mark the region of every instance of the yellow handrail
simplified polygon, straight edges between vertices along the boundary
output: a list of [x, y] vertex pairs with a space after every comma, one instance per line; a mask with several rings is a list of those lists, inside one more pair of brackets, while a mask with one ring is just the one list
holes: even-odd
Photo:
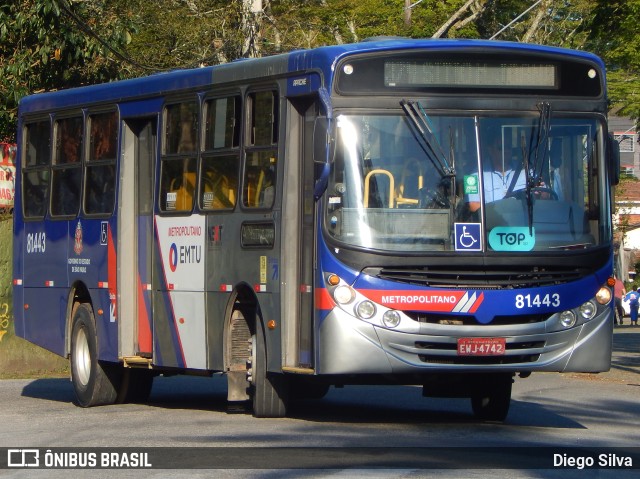
[[388, 201], [389, 205], [389, 209], [394, 207], [394, 201], [395, 181], [392, 173], [387, 170], [381, 169], [374, 169], [369, 172], [365, 177], [364, 194], [364, 207], [367, 208], [369, 203], [370, 179], [373, 175], [383, 174], [389, 178], [390, 185], [389, 186], [389, 197]]

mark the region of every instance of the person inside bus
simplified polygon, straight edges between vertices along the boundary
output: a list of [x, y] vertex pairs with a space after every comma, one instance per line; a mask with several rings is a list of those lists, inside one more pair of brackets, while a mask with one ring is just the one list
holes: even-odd
[[[484, 198], [485, 202], [488, 203], [503, 199], [509, 190], [514, 177], [518, 169], [512, 162], [503, 156], [502, 143], [501, 139], [499, 135], [490, 136], [488, 145], [482, 158], [484, 168], [483, 172]], [[480, 201], [479, 194], [475, 193], [468, 193], [466, 199], [470, 212], [474, 212], [478, 210], [480, 206]], [[526, 177], [524, 169], [520, 168], [520, 171], [511, 191], [514, 192], [526, 188]]]
[[550, 164], [551, 168], [550, 175], [550, 179], [551, 187], [557, 196], [558, 200], [564, 200], [564, 190], [561, 176], [562, 154], [562, 145], [559, 140], [555, 140], [552, 144], [550, 155]]

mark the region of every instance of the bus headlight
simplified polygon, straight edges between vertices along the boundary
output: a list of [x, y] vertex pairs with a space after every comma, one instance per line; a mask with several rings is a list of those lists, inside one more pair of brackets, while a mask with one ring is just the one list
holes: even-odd
[[399, 324], [401, 319], [400, 315], [397, 311], [393, 310], [389, 310], [384, 313], [382, 318], [384, 325], [390, 328], [394, 328]]
[[372, 302], [368, 300], [364, 300], [358, 304], [356, 308], [356, 312], [359, 317], [363, 319], [369, 319], [375, 315], [376, 311], [376, 307]]
[[575, 325], [576, 321], [576, 317], [573, 311], [568, 310], [561, 313], [560, 314], [560, 322], [564, 327], [569, 328]]
[[610, 289], [606, 287], [602, 287], [596, 294], [595, 298], [599, 304], [604, 305], [608, 304], [611, 300], [612, 299], [611, 295], [611, 291]]
[[355, 297], [355, 291], [350, 287], [345, 285], [341, 285], [336, 288], [333, 293], [334, 298], [337, 303], [342, 305], [350, 303]]
[[594, 302], [592, 301], [588, 301], [580, 306], [579, 310], [584, 319], [588, 320], [592, 319], [595, 315], [597, 310], [597, 308]]

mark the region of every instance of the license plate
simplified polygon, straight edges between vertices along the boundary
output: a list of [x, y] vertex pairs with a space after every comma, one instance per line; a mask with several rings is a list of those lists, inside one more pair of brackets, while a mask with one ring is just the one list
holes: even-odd
[[506, 346], [506, 342], [505, 338], [459, 338], [457, 342], [457, 352], [459, 356], [496, 356], [505, 354]]

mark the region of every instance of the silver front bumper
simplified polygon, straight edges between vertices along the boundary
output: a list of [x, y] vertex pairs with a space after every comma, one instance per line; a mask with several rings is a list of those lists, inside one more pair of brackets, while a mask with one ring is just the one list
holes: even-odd
[[[553, 317], [542, 323], [500, 326], [481, 325], [475, 326], [448, 326], [421, 324], [421, 334], [411, 334], [386, 329], [361, 321], [335, 307], [323, 321], [319, 330], [317, 368], [318, 374], [407, 374], [445, 372], [531, 372], [535, 371], [558, 372], [601, 372], [610, 370], [612, 343], [612, 321], [609, 308], [584, 324], [558, 332], [546, 332], [546, 325], [555, 320]], [[506, 337], [506, 353], [502, 356], [458, 356], [456, 344], [459, 337]]]

